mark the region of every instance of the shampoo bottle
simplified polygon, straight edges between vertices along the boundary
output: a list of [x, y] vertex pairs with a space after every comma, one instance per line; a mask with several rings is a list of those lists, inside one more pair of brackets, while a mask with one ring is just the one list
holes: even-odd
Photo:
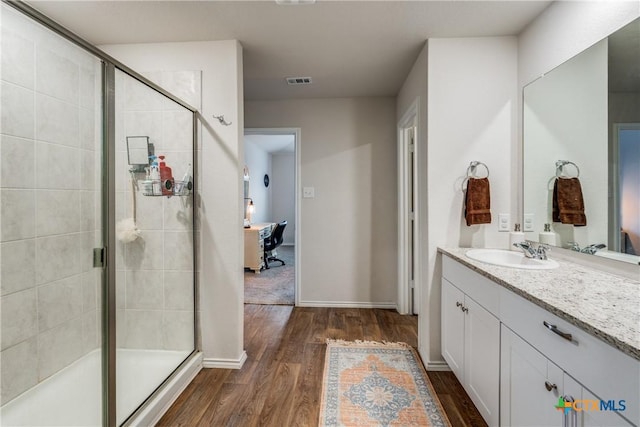
[[152, 184], [152, 195], [162, 195], [161, 184], [161, 179], [157, 163], [154, 161], [151, 166], [150, 173], [150, 177]]
[[142, 190], [144, 195], [152, 195], [153, 193], [153, 183], [151, 179], [150, 171], [150, 167], [146, 167], [145, 170], [146, 174], [145, 175], [145, 180], [141, 181], [142, 183]]
[[518, 243], [523, 242], [526, 240], [524, 236], [524, 234], [521, 230], [520, 225], [521, 224], [517, 223], [515, 225], [514, 231], [510, 233], [510, 236], [509, 249], [514, 251], [518, 251], [521, 250], [514, 246], [514, 243]]
[[166, 163], [164, 162], [165, 156], [161, 155], [162, 156], [158, 156], [160, 160], [159, 169], [160, 176], [162, 187], [162, 195], [173, 195], [173, 187], [174, 179], [173, 181], [172, 171], [170, 167], [166, 166]]
[[540, 233], [539, 234], [539, 242], [545, 244], [555, 246], [557, 246], [557, 242], [556, 233], [552, 231], [551, 230], [551, 226], [549, 223], [545, 223], [547, 224], [544, 224], [544, 231]]

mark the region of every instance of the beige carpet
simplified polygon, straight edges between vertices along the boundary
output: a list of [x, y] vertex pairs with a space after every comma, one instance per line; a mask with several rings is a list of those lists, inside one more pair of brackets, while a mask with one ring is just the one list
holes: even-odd
[[281, 267], [279, 262], [274, 262], [270, 263], [270, 270], [263, 269], [258, 275], [251, 271], [245, 270], [244, 276], [245, 294], [245, 304], [255, 304], [294, 305], [295, 301], [294, 291], [295, 285], [294, 252], [294, 246], [282, 246], [277, 249], [279, 259], [285, 260], [285, 265]]

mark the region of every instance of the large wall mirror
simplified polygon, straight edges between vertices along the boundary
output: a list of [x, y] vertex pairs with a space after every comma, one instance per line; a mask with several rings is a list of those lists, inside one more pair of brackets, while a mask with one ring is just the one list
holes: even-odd
[[[638, 19], [526, 86], [523, 95], [523, 179], [524, 191], [523, 204], [524, 222], [532, 224], [531, 240], [548, 242], [554, 245], [639, 264], [640, 260], [640, 19]], [[545, 230], [545, 224], [550, 224], [550, 232], [539, 234]], [[559, 216], [560, 211], [569, 213]]]

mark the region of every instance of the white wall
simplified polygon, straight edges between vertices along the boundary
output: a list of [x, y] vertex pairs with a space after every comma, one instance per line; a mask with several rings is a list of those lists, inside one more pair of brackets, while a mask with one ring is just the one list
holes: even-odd
[[296, 227], [295, 218], [295, 153], [274, 153], [271, 157], [272, 170], [270, 187], [272, 192], [272, 214], [271, 218], [275, 223], [287, 219], [287, 225], [285, 229], [283, 237], [284, 239], [283, 244], [293, 245], [295, 242], [295, 231]]
[[[511, 193], [513, 188], [511, 159], [516, 137], [517, 115], [517, 95], [516, 91], [517, 71], [517, 43], [515, 37], [434, 39], [428, 40], [428, 163], [427, 170], [429, 187], [427, 193], [420, 196], [427, 198], [429, 235], [427, 252], [422, 261], [427, 263], [428, 277], [422, 291], [422, 306], [419, 321], [420, 354], [430, 365], [442, 361], [440, 349], [440, 310], [441, 264], [436, 247], [495, 247], [506, 248], [508, 244], [508, 233], [498, 233], [497, 228], [498, 213], [512, 213]], [[485, 162], [490, 171], [492, 224], [467, 227], [463, 217], [464, 196], [461, 186], [468, 164], [474, 160]]]
[[[608, 225], [608, 206], [604, 201], [608, 199], [608, 110], [607, 106], [608, 88], [608, 50], [606, 40], [598, 43], [526, 87], [523, 110], [524, 124], [524, 214], [534, 214], [534, 232], [530, 238], [538, 241], [538, 233], [543, 231], [545, 222], [552, 225], [552, 230], [558, 234], [558, 246], [567, 247], [568, 242], [576, 242], [583, 246], [596, 243], [607, 243]], [[557, 160], [573, 161], [580, 169], [580, 178], [587, 221], [587, 227], [577, 227], [552, 221], [552, 196], [556, 170], [555, 164]], [[576, 176], [577, 170], [569, 164], [564, 171], [569, 176]]]
[[245, 163], [249, 169], [249, 174], [250, 178], [249, 185], [249, 197], [251, 197], [254, 203], [254, 213], [251, 217], [251, 223], [258, 223], [271, 222], [273, 218], [271, 201], [272, 197], [272, 187], [264, 187], [263, 178], [265, 174], [272, 175], [272, 155], [259, 145], [259, 136], [251, 135], [244, 135], [244, 153]]
[[[237, 41], [220, 41], [216, 42], [196, 42], [101, 46], [106, 52], [139, 72], [156, 71], [202, 70], [202, 106], [200, 122], [201, 128], [199, 143], [199, 173], [196, 178], [200, 197], [198, 201], [199, 250], [198, 257], [200, 272], [199, 283], [201, 339], [205, 366], [238, 366], [244, 361], [243, 340], [243, 245], [242, 235], [243, 203], [243, 185], [242, 172], [244, 164], [242, 137], [244, 126], [242, 72], [242, 48]], [[222, 113], [232, 126], [224, 126], [211, 117]]]
[[374, 306], [395, 307], [396, 293], [397, 220], [396, 203], [396, 144], [395, 99], [380, 98], [319, 99], [247, 102], [245, 106], [246, 126], [252, 128], [301, 127], [301, 139], [298, 145], [301, 157], [301, 187], [315, 187], [315, 198], [301, 198], [300, 242], [296, 242], [300, 252], [300, 305], [346, 306]]

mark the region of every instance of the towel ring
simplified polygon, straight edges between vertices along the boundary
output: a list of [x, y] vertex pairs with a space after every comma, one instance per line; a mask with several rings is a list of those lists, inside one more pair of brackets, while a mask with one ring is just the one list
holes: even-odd
[[[578, 166], [573, 162], [566, 160], [558, 160], [555, 165], [556, 165], [556, 169], [555, 176], [558, 178], [579, 178], [580, 174], [580, 170]], [[564, 166], [566, 166], [567, 165], [572, 165], [576, 170], [576, 175], [575, 177], [564, 175], [563, 176], [564, 170]]]
[[[461, 184], [461, 188], [464, 193], [465, 189], [465, 185], [467, 181], [471, 178], [488, 178], [490, 173], [488, 168], [487, 165], [481, 162], [477, 161], [472, 161], [469, 165], [466, 172], [466, 175]], [[483, 165], [486, 170], [486, 176], [484, 177], [477, 177], [475, 174], [476, 169], [478, 165]]]
[[[472, 161], [468, 167], [467, 170], [466, 174], [467, 178], [488, 178], [490, 173], [488, 168], [487, 165], [482, 162], [476, 161]], [[483, 165], [486, 170], [486, 176], [484, 177], [477, 177], [475, 174], [476, 169], [478, 165]]]

